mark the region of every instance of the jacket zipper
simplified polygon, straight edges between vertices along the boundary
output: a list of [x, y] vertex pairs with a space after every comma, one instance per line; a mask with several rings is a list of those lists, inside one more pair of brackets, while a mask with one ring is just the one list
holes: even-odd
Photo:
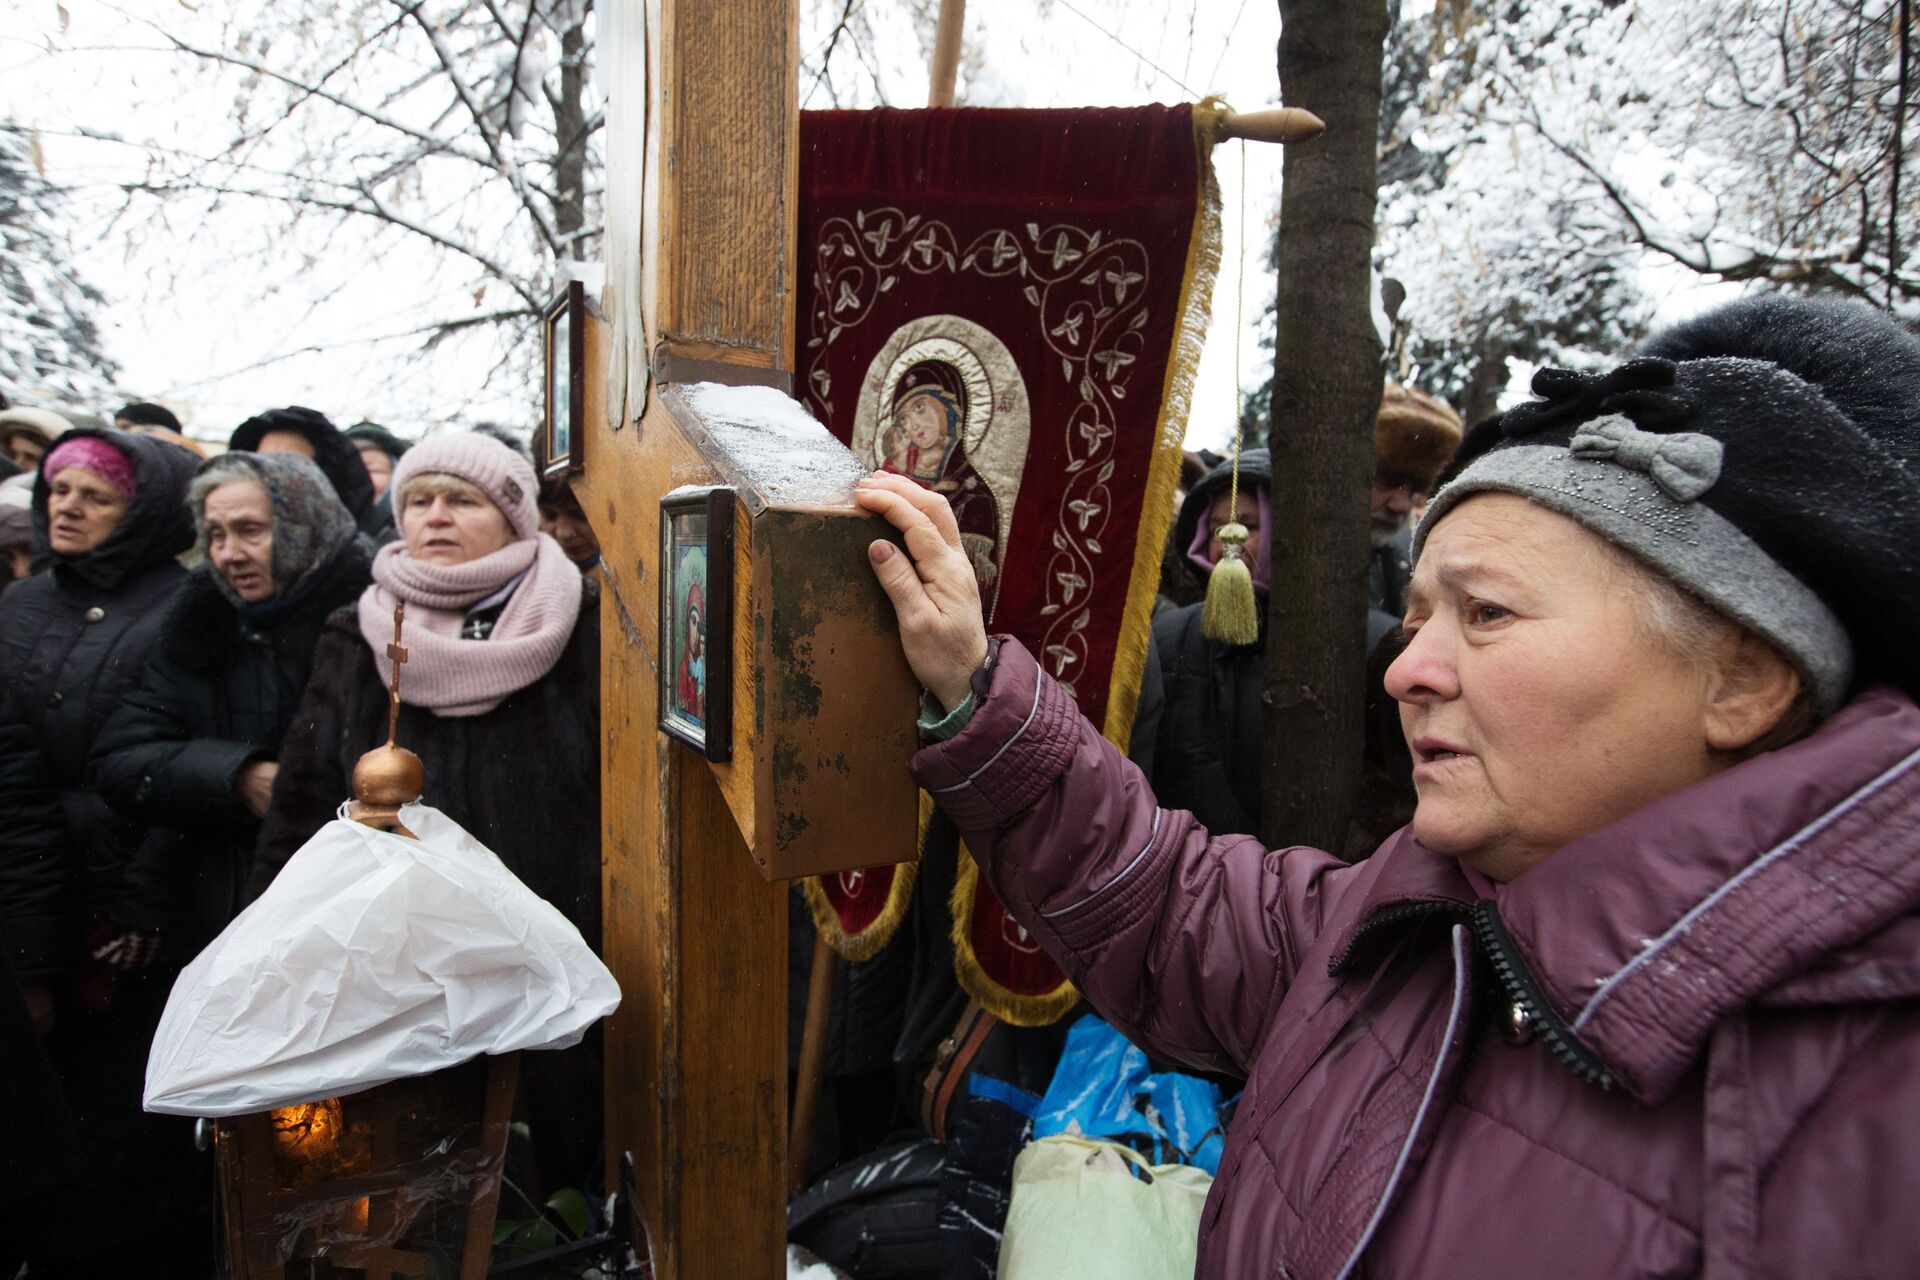
[[1497, 913], [1493, 900], [1480, 900], [1470, 910], [1476, 939], [1488, 958], [1504, 994], [1527, 1025], [1578, 1078], [1601, 1089], [1610, 1091], [1617, 1083], [1596, 1056], [1573, 1036], [1540, 994]]
[[1461, 922], [1469, 912], [1465, 903], [1441, 900], [1403, 903], [1382, 909], [1371, 916], [1358, 928], [1340, 954], [1329, 960], [1328, 971], [1330, 977], [1338, 977], [1341, 971], [1351, 960], [1361, 943], [1380, 929], [1428, 916], [1444, 915]]

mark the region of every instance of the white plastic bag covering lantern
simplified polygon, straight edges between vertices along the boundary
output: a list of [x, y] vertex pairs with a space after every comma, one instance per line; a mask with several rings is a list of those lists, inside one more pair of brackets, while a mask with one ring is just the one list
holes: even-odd
[[567, 918], [519, 881], [491, 851], [439, 811], [414, 803], [399, 814], [417, 841], [344, 820], [329, 822], [292, 857], [260, 899], [245, 910], [178, 976], [149, 1056], [144, 1106], [152, 1112], [211, 1117], [238, 1115], [348, 1094], [399, 1078], [427, 1074], [483, 1054], [570, 1047], [620, 1002], [616, 981]]

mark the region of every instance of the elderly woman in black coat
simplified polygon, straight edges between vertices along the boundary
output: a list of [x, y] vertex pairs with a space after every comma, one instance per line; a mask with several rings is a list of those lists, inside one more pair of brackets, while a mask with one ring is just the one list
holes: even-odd
[[226, 453], [201, 465], [188, 494], [205, 562], [189, 576], [168, 604], [160, 638], [138, 686], [125, 697], [95, 742], [92, 775], [101, 793], [123, 814], [154, 826], [136, 861], [136, 877], [169, 912], [168, 947], [183, 961], [213, 937], [243, 907], [260, 825], [270, 801], [280, 747], [311, 672], [316, 647], [329, 614], [356, 599], [368, 584], [373, 548], [316, 464], [293, 453]]
[[100, 728], [141, 673], [159, 631], [165, 600], [186, 573], [175, 560], [194, 540], [184, 498], [196, 459], [162, 440], [83, 427], [67, 434], [44, 458], [33, 491], [34, 575], [12, 585], [0, 600], [0, 790], [47, 787], [58, 797], [54, 820], [0, 822], [0, 939], [79, 1122], [87, 1183], [75, 1196], [87, 1202], [111, 1200], [115, 1211], [46, 1243], [33, 1262], [51, 1274], [181, 1274], [194, 1264], [203, 1240], [189, 1138], [181, 1122], [142, 1115], [140, 1102], [147, 1049], [169, 987], [158, 918], [128, 876], [142, 829], [113, 811], [87, 780], [86, 766]]

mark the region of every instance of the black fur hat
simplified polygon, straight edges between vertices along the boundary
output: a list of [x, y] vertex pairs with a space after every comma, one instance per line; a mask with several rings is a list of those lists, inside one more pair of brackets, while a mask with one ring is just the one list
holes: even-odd
[[159, 427], [176, 432], [183, 431], [180, 421], [174, 413], [162, 405], [150, 402], [132, 402], [121, 407], [114, 415], [115, 422]]
[[1720, 356], [1763, 361], [1789, 371], [1813, 386], [1858, 428], [1897, 455], [1910, 470], [1920, 468], [1920, 340], [1880, 310], [1859, 301], [1835, 296], [1800, 297], [1765, 293], [1718, 307], [1656, 334], [1642, 345], [1639, 354], [1683, 361]]

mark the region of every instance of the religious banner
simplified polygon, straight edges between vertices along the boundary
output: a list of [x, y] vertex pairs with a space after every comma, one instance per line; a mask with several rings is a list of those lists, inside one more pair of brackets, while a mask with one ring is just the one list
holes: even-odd
[[[979, 582], [988, 631], [1016, 636], [1123, 750], [1133, 721], [1187, 415], [1219, 252], [1219, 214], [1209, 155], [1219, 110], [1208, 104], [1077, 110], [891, 109], [802, 113], [796, 394], [866, 464], [907, 476], [949, 498]], [[1076, 993], [964, 857], [954, 897], [955, 964], [969, 993], [1008, 1022], [1045, 1024], [1071, 1008]], [[912, 877], [903, 870], [881, 867], [807, 882], [821, 932], [850, 959], [873, 955], [900, 920]]]

